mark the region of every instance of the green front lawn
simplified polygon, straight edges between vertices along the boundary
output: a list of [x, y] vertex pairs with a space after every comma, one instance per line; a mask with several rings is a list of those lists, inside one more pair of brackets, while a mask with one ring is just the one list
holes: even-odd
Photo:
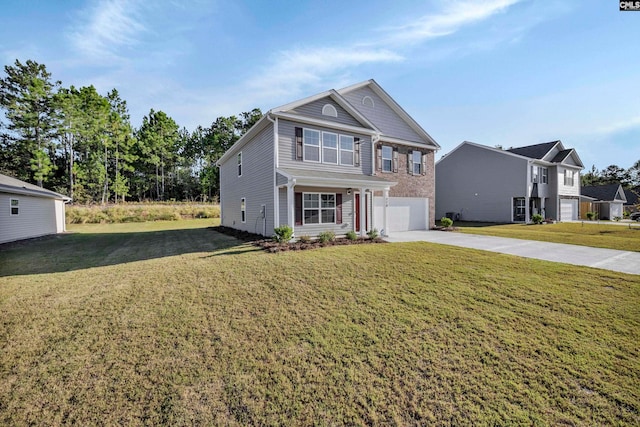
[[640, 228], [639, 224], [623, 225], [616, 225], [597, 223], [562, 223], [537, 225], [523, 224], [505, 224], [499, 225], [487, 223], [466, 223], [462, 222], [453, 224], [463, 233], [486, 235], [569, 244], [632, 251], [640, 251]]
[[307, 251], [269, 254], [207, 229], [211, 220], [73, 227], [77, 233], [34, 241], [0, 250], [0, 424], [159, 425], [640, 425], [640, 277], [593, 269], [425, 243], [343, 246]]

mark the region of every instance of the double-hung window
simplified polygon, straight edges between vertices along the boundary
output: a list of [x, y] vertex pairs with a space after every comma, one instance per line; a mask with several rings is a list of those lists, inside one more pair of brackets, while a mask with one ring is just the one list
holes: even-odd
[[392, 147], [388, 146], [382, 146], [382, 171], [385, 172], [392, 172], [393, 168], [392, 166], [393, 164], [393, 151]]
[[547, 184], [548, 182], [548, 168], [544, 167], [540, 167], [540, 182], [543, 184]]
[[304, 148], [304, 160], [312, 162], [321, 162], [320, 143], [320, 132], [318, 131], [308, 129], [304, 129], [304, 136], [303, 140]]
[[333, 133], [326, 132], [322, 132], [322, 159], [323, 163], [338, 164], [338, 135]]
[[422, 165], [422, 153], [418, 151], [413, 151], [411, 156], [412, 160], [412, 164], [411, 171], [413, 175], [421, 175], [422, 171], [421, 169]]
[[574, 172], [570, 170], [566, 169], [564, 172], [564, 185], [567, 186], [573, 186], [574, 184]]
[[340, 165], [348, 165], [352, 166], [354, 163], [354, 137], [344, 135], [340, 135]]
[[303, 193], [303, 224], [336, 224], [336, 194], [316, 193]]
[[246, 222], [246, 200], [245, 198], [241, 198], [240, 210], [241, 212], [241, 222], [244, 223]]
[[242, 152], [239, 152], [237, 156], [237, 163], [238, 173], [238, 177], [242, 176]]
[[538, 171], [539, 170], [538, 166], [531, 166], [531, 182], [533, 183], [537, 183], [539, 182]]
[[10, 214], [13, 215], [19, 215], [19, 200], [17, 199], [10, 199]]

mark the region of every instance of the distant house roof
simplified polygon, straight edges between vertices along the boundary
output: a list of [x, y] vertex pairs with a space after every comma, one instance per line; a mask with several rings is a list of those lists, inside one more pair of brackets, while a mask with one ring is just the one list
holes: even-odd
[[640, 196], [639, 198], [640, 191], [640, 187], [636, 187], [632, 189], [624, 189], [624, 193], [627, 200], [626, 205], [636, 205], [640, 203]]
[[51, 198], [61, 200], [70, 201], [71, 198], [26, 182], [19, 180], [15, 178], [0, 174], [0, 192], [33, 196], [40, 197]]
[[[550, 142], [544, 143], [521, 147], [511, 148], [505, 151], [531, 158], [537, 159], [541, 159], [560, 141], [554, 141]], [[562, 158], [566, 157], [566, 155]]]
[[585, 186], [581, 188], [581, 194], [588, 197], [593, 198], [599, 201], [619, 201], [626, 202], [625, 194], [620, 184], [610, 184], [606, 185], [590, 186]]

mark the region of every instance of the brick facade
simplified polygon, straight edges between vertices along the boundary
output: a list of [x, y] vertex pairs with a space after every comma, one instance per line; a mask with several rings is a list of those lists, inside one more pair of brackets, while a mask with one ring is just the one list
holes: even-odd
[[[398, 172], [382, 172], [376, 163], [376, 175], [389, 181], [397, 182], [398, 183], [389, 190], [389, 197], [420, 197], [429, 199], [429, 211], [430, 228], [435, 227], [435, 151], [431, 150], [424, 150], [422, 153], [427, 155], [426, 164], [426, 175], [413, 175], [409, 173], [408, 166], [408, 153], [416, 149], [410, 147], [385, 143], [386, 146], [390, 146], [398, 150]], [[376, 192], [375, 196], [381, 196], [382, 192]], [[376, 150], [383, 145], [378, 144]]]

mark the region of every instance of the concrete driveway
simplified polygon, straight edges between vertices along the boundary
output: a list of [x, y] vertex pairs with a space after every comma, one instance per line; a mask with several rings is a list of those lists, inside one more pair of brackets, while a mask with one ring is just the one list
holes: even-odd
[[555, 243], [488, 236], [467, 234], [456, 232], [430, 231], [392, 232], [385, 240], [392, 242], [405, 242], [422, 241], [483, 250], [549, 261], [592, 267], [633, 274], [640, 274], [640, 252], [633, 252], [574, 245]]

